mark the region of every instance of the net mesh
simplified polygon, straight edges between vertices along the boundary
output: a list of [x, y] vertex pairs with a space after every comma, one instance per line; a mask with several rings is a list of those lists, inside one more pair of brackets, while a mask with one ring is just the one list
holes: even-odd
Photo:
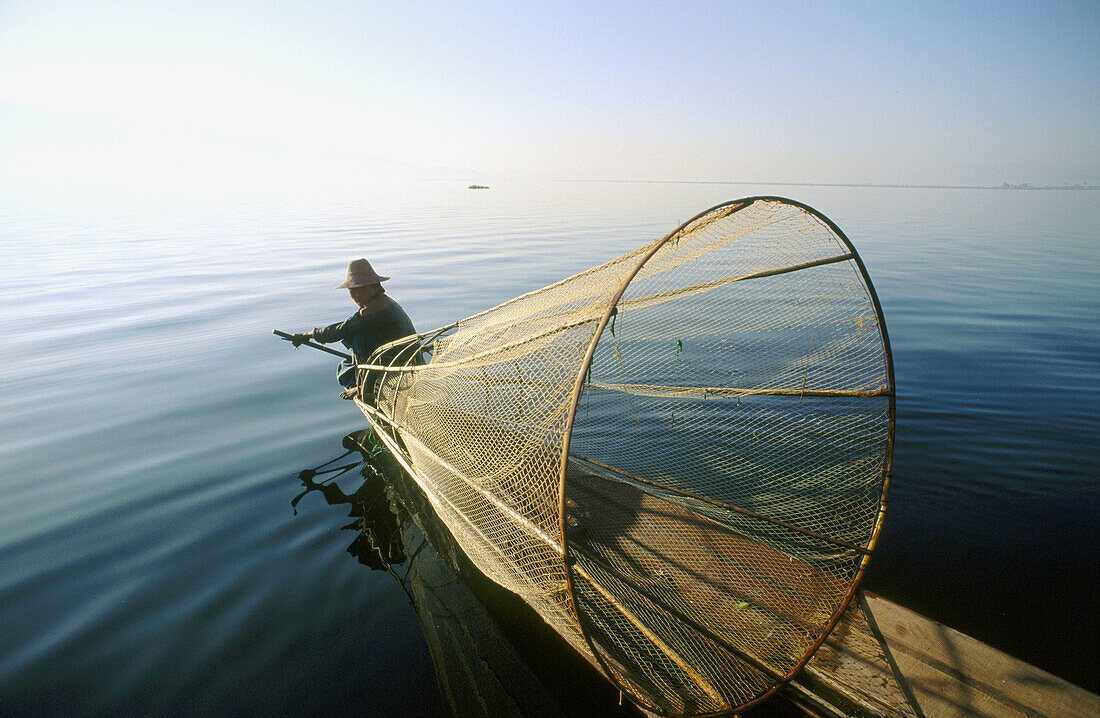
[[874, 292], [852, 246], [832, 223], [810, 208], [781, 198], [750, 198], [715, 207], [647, 246], [546, 288], [519, 297], [419, 339], [432, 361], [413, 366], [406, 351], [390, 371], [362, 373], [378, 387], [372, 404], [360, 403], [369, 417], [384, 424], [438, 513], [475, 564], [491, 578], [520, 596], [578, 650], [596, 659], [610, 679], [647, 710], [673, 715], [733, 712], [768, 693], [806, 661], [850, 598], [878, 533], [889, 473], [894, 412], [889, 348]]

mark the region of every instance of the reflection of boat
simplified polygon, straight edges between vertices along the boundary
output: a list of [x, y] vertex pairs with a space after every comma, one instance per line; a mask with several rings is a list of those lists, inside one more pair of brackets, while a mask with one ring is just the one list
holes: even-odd
[[[637, 716], [630, 703], [620, 708], [616, 691], [515, 595], [486, 579], [473, 565], [435, 515], [424, 495], [386, 452], [382, 452], [368, 430], [345, 436], [344, 447], [362, 455], [363, 463], [342, 461], [348, 454], [300, 475], [307, 490], [294, 499], [296, 505], [307, 493], [321, 493], [330, 505], [347, 505], [354, 522], [344, 527], [357, 533], [347, 551], [372, 569], [389, 571], [402, 586], [416, 612], [435, 666], [440, 691], [454, 716]], [[350, 485], [349, 478], [360, 485], [346, 493], [340, 484]]]

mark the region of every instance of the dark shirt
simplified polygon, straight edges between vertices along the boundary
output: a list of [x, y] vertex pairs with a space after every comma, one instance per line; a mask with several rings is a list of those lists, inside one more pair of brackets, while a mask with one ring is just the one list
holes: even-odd
[[355, 363], [365, 363], [378, 347], [391, 341], [415, 334], [415, 329], [411, 321], [399, 304], [385, 295], [380, 295], [345, 321], [314, 329], [313, 336], [316, 341], [323, 343], [340, 342], [352, 352], [355, 362], [343, 361], [338, 372], [338, 379], [342, 385], [349, 388], [356, 385]]

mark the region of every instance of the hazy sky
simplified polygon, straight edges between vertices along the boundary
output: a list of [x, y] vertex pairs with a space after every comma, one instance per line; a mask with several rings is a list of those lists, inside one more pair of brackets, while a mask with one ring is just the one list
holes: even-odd
[[392, 166], [363, 156], [428, 167], [472, 168], [483, 178], [515, 177], [903, 183], [1100, 182], [1100, 1], [1080, 2], [808, 3], [680, 2], [446, 2], [151, 0], [143, 2], [0, 0], [0, 175], [29, 182], [124, 182], [140, 176], [151, 182], [248, 181], [294, 175], [356, 176], [360, 171], [387, 172]]

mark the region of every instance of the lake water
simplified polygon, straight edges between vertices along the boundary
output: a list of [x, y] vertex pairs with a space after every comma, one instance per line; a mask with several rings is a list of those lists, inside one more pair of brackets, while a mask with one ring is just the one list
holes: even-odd
[[[650, 242], [708, 206], [744, 195], [777, 194], [806, 202], [837, 222], [861, 253], [881, 301], [893, 347], [898, 395], [894, 482], [885, 527], [864, 586], [1094, 691], [1098, 690], [1100, 578], [1100, 192], [967, 190], [651, 183], [511, 182], [472, 192], [459, 183], [412, 182], [315, 198], [270, 196], [170, 201], [137, 195], [67, 197], [22, 190], [0, 200], [0, 248], [4, 264], [0, 417], [0, 714], [301, 714], [436, 715], [445, 710], [427, 642], [403, 588], [388, 572], [370, 570], [348, 555], [348, 512], [309, 493], [291, 510], [300, 471], [342, 456], [342, 437], [366, 425], [354, 405], [336, 399], [335, 358], [276, 340], [271, 329], [296, 331], [345, 318], [352, 310], [346, 292], [334, 290], [349, 259], [367, 255], [420, 330], [440, 326]], [[592, 687], [595, 714], [605, 697]]]

